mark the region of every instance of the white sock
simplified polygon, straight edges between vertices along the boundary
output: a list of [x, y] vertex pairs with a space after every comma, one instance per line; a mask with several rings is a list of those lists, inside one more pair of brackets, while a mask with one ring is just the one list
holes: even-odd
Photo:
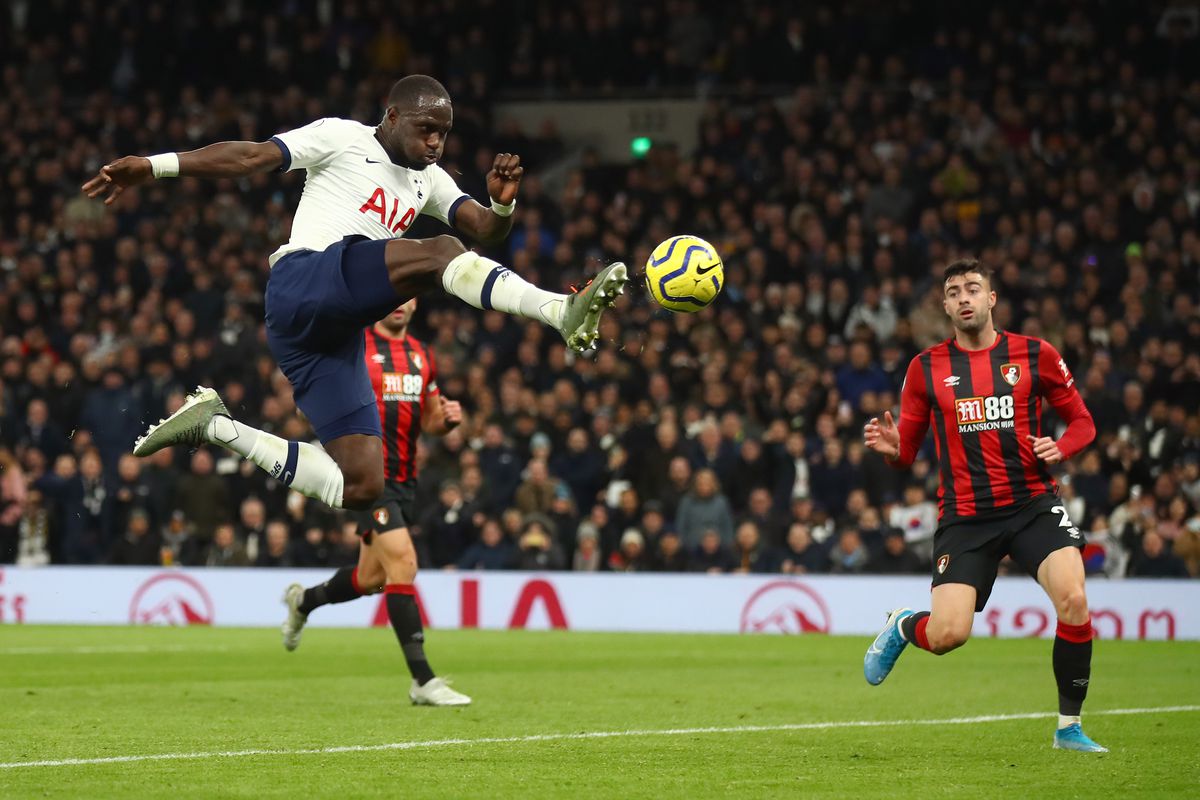
[[529, 283], [512, 271], [496, 262], [469, 251], [454, 258], [444, 270], [442, 278], [445, 291], [480, 309], [493, 309], [506, 313], [540, 321], [557, 329], [561, 324], [561, 318], [567, 295], [549, 292]]
[[305, 495], [322, 501], [334, 508], [342, 508], [344, 478], [338, 465], [324, 450], [308, 443], [289, 441], [218, 414], [211, 419], [206, 436], [212, 443], [220, 445], [248, 459], [286, 485]]
[[1073, 724], [1081, 724], [1081, 716], [1070, 716], [1059, 714], [1058, 721], [1058, 729], [1061, 730]]

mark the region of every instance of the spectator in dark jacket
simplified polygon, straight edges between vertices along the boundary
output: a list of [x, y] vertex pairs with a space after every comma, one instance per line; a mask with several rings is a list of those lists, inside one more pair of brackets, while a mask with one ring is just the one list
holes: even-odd
[[585, 508], [590, 507], [604, 483], [606, 461], [603, 451], [591, 444], [589, 434], [582, 428], [574, 428], [568, 433], [565, 451], [552, 457], [549, 465], [551, 474], [563, 480], [570, 488], [577, 506]]
[[225, 480], [214, 473], [214, 460], [208, 449], [199, 449], [192, 455], [190, 472], [182, 476], [176, 488], [174, 507], [182, 510], [193, 527], [195, 537], [204, 542], [210, 541], [217, 526], [230, 518], [231, 514], [229, 489]]
[[478, 542], [470, 546], [457, 563], [458, 569], [471, 570], [502, 570], [511, 568], [515, 559], [514, 547], [505, 538], [499, 522], [489, 518], [483, 525]]
[[790, 526], [782, 556], [782, 571], [791, 574], [823, 573], [829, 571], [829, 559], [823, 548], [812, 540], [809, 526], [800, 522], [795, 522]]
[[659, 572], [684, 572], [689, 570], [689, 557], [678, 534], [672, 530], [665, 530], [659, 537], [652, 561], [652, 570]]
[[1143, 534], [1141, 554], [1135, 559], [1131, 572], [1132, 577], [1149, 578], [1190, 578], [1184, 561], [1170, 552], [1161, 536], [1157, 532], [1148, 531]]
[[148, 512], [141, 508], [135, 508], [130, 511], [124, 535], [114, 543], [109, 555], [109, 563], [116, 565], [143, 566], [152, 566], [161, 564], [162, 540], [158, 533], [152, 529]]
[[265, 541], [259, 548], [254, 565], [258, 567], [284, 567], [293, 566], [289, 544], [289, 529], [287, 523], [281, 520], [273, 520], [267, 523]]
[[534, 519], [527, 522], [518, 542], [518, 552], [516, 565], [517, 569], [534, 571], [559, 570], [565, 568], [565, 558], [547, 524], [541, 520]]
[[242, 544], [236, 540], [234, 528], [231, 523], [221, 523], [215, 529], [206, 555], [205, 566], [214, 567], [240, 567], [249, 566], [250, 562]]
[[17, 440], [21, 447], [28, 447], [40, 450], [51, 462], [59, 455], [67, 450], [67, 441], [64, 432], [50, 416], [47, 403], [38, 397], [29, 401], [24, 422], [21, 425]]
[[473, 537], [473, 511], [464, 501], [459, 483], [452, 481], [444, 481], [439, 491], [438, 501], [421, 515], [413, 537], [419, 556], [427, 558], [429, 565], [438, 568], [454, 563], [458, 560]]
[[891, 528], [884, 539], [883, 549], [870, 558], [866, 567], [867, 572], [882, 574], [920, 574], [928, 572], [928, 565], [907, 547], [903, 533], [897, 529]]
[[715, 529], [707, 529], [701, 536], [699, 542], [692, 551], [689, 561], [689, 570], [695, 572], [705, 572], [715, 574], [731, 571], [736, 565], [728, 549], [723, 543], [721, 537]]
[[80, 425], [90, 431], [106, 467], [115, 467], [120, 456], [128, 451], [132, 443], [145, 432], [142, 409], [139, 400], [126, 384], [124, 376], [117, 369], [108, 369], [104, 373], [101, 385], [91, 390], [86, 398], [81, 414]]

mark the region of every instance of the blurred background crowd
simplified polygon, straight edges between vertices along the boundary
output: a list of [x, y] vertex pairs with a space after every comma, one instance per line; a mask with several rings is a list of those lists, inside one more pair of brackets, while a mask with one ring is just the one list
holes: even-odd
[[[198, 384], [216, 386], [237, 418], [291, 439], [312, 437], [265, 346], [262, 321], [268, 255], [288, 234], [303, 175], [263, 175], [241, 182], [164, 181], [127, 192], [111, 210], [82, 196], [78, 186], [109, 159], [270, 135], [326, 115], [374, 122], [390, 82], [412, 71], [439, 76], [455, 99], [456, 123], [443, 165], [478, 199], [494, 151], [518, 152], [527, 166], [512, 236], [491, 254], [542, 286], [563, 290], [614, 257], [640, 265], [655, 242], [685, 230], [715, 242], [726, 260], [726, 291], [707, 312], [670, 316], [637, 291], [605, 319], [599, 353], [573, 358], [551, 330], [439, 297], [423, 298], [413, 329], [436, 353], [441, 391], [465, 405], [467, 422], [444, 438], [422, 440], [416, 538], [424, 568], [927, 573], [938, 480], [930, 443], [909, 474], [892, 470], [860, 444], [863, 421], [895, 404], [909, 358], [951, 332], [941, 306], [940, 270], [957, 255], [978, 256], [997, 270], [998, 325], [1051, 340], [1073, 370], [1100, 432], [1094, 444], [1058, 472], [1065, 504], [1089, 537], [1085, 559], [1091, 574], [1184, 577], [1200, 572], [1200, 80], [1196, 14], [1155, 4], [1110, 4], [1099, 14], [1078, 3], [997, 4], [988, 12], [946, 4], [615, 2], [157, 2], [13, 0], [0, 16], [0, 562], [334, 566], [356, 561], [355, 525], [222, 450], [164, 451], [144, 461], [127, 454], [133, 440]], [[695, 153], [663, 143], [629, 163], [604, 163], [587, 151], [553, 190], [540, 177], [572, 148], [538, 118], [521, 127], [493, 125], [492, 104], [501, 97], [658, 96], [707, 97]], [[429, 221], [411, 235], [442, 233]]]

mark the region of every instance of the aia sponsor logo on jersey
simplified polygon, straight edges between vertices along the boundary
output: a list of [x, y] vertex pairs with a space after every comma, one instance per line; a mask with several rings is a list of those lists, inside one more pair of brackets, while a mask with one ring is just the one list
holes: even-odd
[[950, 562], [950, 554], [942, 554], [937, 561], [937, 571], [939, 575], [944, 574]]
[[1001, 370], [1001, 374], [1006, 383], [1015, 387], [1019, 382], [1022, 376], [1021, 365], [1014, 363], [1007, 363], [1002, 365]]
[[360, 213], [367, 214], [377, 214], [380, 224], [387, 228], [393, 233], [403, 233], [411, 226], [417, 214], [417, 209], [410, 207], [404, 211], [397, 221], [397, 216], [400, 209], [400, 203], [397, 197], [391, 197], [390, 212], [389, 216], [389, 199], [385, 191], [381, 187], [377, 187], [371, 196], [360, 208]]

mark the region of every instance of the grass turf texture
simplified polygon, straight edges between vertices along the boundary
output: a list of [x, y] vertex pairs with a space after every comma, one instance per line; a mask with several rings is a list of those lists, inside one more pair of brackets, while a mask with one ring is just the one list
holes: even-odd
[[[177, 753], [308, 749], [435, 740], [497, 738], [608, 731], [785, 725], [798, 723], [951, 718], [1056, 711], [1049, 641], [979, 640], [943, 659], [910, 648], [883, 687], [868, 687], [860, 674], [867, 637], [832, 637], [612, 635], [547, 632], [432, 631], [428, 648], [433, 665], [476, 699], [467, 709], [413, 708], [407, 701], [408, 678], [390, 630], [308, 630], [298, 652], [284, 653], [275, 630], [218, 629], [5, 627], [0, 632], [0, 763]], [[254, 755], [0, 769], [0, 797], [751, 797], [934, 796], [1193, 797], [1200, 782], [1200, 711], [1087, 717], [1088, 710], [1200, 704], [1200, 643], [1097, 642], [1094, 682], [1085, 711], [1086, 732], [1114, 752], [1097, 756], [1051, 750], [1052, 717], [959, 724], [730, 732], [462, 744], [365, 752]]]

